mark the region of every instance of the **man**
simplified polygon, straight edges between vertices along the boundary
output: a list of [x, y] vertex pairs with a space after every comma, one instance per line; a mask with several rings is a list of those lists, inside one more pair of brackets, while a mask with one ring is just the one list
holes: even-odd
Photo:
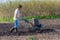
[[20, 11], [22, 7], [22, 5], [18, 5], [18, 6], [14, 13], [14, 25], [12, 29], [9, 31], [12, 32], [15, 28], [16, 30], [16, 34], [18, 32], [18, 28], [17, 30], [18, 26], [18, 22], [20, 15], [21, 17]]

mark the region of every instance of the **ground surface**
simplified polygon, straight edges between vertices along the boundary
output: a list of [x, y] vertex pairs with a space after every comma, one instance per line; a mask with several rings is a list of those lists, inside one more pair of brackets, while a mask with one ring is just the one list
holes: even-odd
[[[30, 33], [26, 31], [28, 29], [21, 28], [19, 28], [19, 32], [18, 33], [12, 32], [14, 33], [10, 34], [9, 33], [10, 28], [13, 26], [13, 23], [0, 23], [0, 40], [30, 40], [31, 39], [31, 35], [33, 39], [36, 40], [60, 40], [60, 19], [41, 19], [40, 22], [41, 23], [45, 25], [44, 30], [43, 29], [41, 33], [33, 32]], [[26, 32], [21, 31], [21, 29], [22, 29]]]

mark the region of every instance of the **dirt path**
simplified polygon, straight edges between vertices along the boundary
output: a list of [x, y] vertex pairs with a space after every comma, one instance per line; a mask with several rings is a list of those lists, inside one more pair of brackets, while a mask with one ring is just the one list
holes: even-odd
[[[13, 23], [0, 23], [0, 40], [27, 40], [32, 39], [30, 37], [32, 36], [34, 40], [59, 40], [60, 38], [60, 19], [40, 19], [40, 23], [44, 24], [45, 25], [45, 29], [44, 30], [43, 29], [41, 33], [36, 33], [38, 32], [33, 33], [32, 31], [32, 33], [26, 32], [21, 32], [17, 33], [13, 32], [12, 34], [8, 35], [10, 33], [8, 32], [11, 27], [13, 26]], [[19, 28], [19, 30], [20, 30], [20, 29]]]

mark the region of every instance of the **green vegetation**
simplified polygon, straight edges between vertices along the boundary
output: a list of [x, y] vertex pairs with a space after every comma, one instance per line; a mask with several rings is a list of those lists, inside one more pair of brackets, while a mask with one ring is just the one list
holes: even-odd
[[41, 19], [49, 19], [60, 18], [60, 15], [55, 15], [51, 16], [53, 15], [49, 15], [47, 16], [33, 16], [31, 17], [27, 16], [26, 19], [36, 18]]
[[[25, 19], [30, 20], [32, 18], [44, 19], [49, 19], [60, 18], [60, 15], [52, 15], [54, 16], [50, 15], [48, 16], [35, 16], [29, 17], [31, 16], [26, 16]], [[13, 22], [13, 18], [12, 17], [8, 18], [9, 17], [5, 18], [0, 18], [0, 22]]]
[[34, 17], [34, 18], [45, 19], [56, 18], [60, 18], [60, 1], [55, 2], [57, 1], [34, 1], [22, 2], [23, 1], [17, 2], [11, 2], [11, 1], [8, 3], [0, 4], [0, 22], [13, 22], [13, 17], [14, 11], [18, 5], [19, 4], [21, 4], [23, 7], [21, 11], [22, 15], [27, 19], [30, 19]]
[[31, 36], [30, 35], [29, 40], [35, 40], [33, 36]]

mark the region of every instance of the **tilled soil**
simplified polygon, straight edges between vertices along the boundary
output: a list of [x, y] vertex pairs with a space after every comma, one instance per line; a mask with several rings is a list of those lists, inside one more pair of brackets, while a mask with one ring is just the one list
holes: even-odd
[[0, 40], [32, 40], [30, 39], [39, 40], [60, 40], [60, 19], [40, 19], [40, 23], [43, 24], [44, 24], [45, 27], [44, 28], [41, 32], [28, 32], [28, 29], [22, 27], [20, 23], [18, 31], [19, 30], [18, 34], [17, 32], [16, 34], [15, 31], [13, 33], [9, 33], [10, 28], [13, 27], [13, 23], [0, 23]]

